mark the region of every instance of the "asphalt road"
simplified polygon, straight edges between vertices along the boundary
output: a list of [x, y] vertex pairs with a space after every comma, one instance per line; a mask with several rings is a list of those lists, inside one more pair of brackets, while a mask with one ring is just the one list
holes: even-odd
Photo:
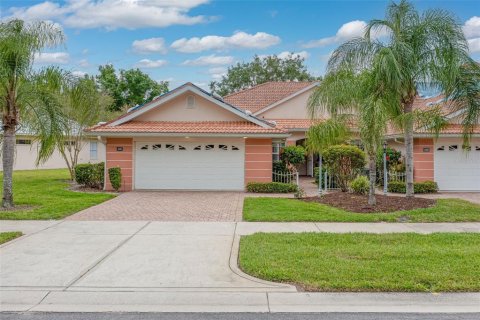
[[28, 312], [26, 313], [0, 313], [0, 320], [155, 320], [258, 320], [360, 320], [480, 320], [480, 313], [460, 314], [427, 314], [405, 313], [337, 313], [266, 313], [32, 313]]

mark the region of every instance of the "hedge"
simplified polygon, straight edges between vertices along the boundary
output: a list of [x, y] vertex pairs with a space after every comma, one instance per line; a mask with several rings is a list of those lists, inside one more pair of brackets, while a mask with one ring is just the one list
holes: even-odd
[[108, 171], [110, 183], [114, 190], [117, 191], [120, 189], [121, 185], [122, 176], [120, 167], [111, 167], [113, 168], [109, 168]]
[[104, 164], [102, 161], [101, 163], [93, 164], [89, 163], [85, 164], [80, 164], [76, 165], [74, 169], [75, 173], [75, 181], [79, 184], [87, 187], [100, 189], [103, 188], [104, 180]]
[[[438, 192], [438, 186], [436, 182], [430, 181], [426, 181], [424, 182], [418, 182], [414, 183], [414, 193], [421, 194], [430, 193], [434, 193]], [[397, 193], [405, 193], [406, 191], [406, 186], [405, 182], [397, 181], [393, 181], [388, 183], [388, 192]]]
[[271, 182], [251, 182], [247, 184], [247, 190], [248, 192], [257, 193], [289, 193], [296, 192], [298, 188], [297, 185], [289, 183]]

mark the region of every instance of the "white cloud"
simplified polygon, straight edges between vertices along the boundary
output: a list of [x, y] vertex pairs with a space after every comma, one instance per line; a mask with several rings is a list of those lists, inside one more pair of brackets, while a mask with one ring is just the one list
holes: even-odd
[[[316, 40], [310, 41], [303, 45], [303, 47], [307, 48], [322, 47], [337, 43], [344, 42], [352, 39], [358, 37], [363, 37], [367, 23], [364, 21], [359, 20], [355, 20], [346, 23], [341, 26], [338, 30], [335, 36], [327, 37]], [[372, 35], [373, 38], [378, 38], [387, 35], [387, 30], [380, 30], [373, 34]]]
[[211, 35], [200, 38], [198, 37], [194, 37], [189, 39], [185, 38], [178, 39], [172, 43], [171, 47], [179, 52], [190, 53], [199, 52], [209, 50], [223, 50], [235, 48], [263, 49], [277, 44], [281, 42], [280, 37], [263, 32], [258, 32], [255, 34], [250, 34], [243, 32], [235, 32], [233, 35], [228, 37]]
[[165, 54], [167, 53], [167, 49], [165, 45], [165, 40], [162, 38], [148, 38], [150, 39], [139, 40], [135, 40], [132, 44], [132, 48], [134, 52], [138, 53], [149, 54], [156, 53]]
[[295, 57], [299, 57], [304, 59], [308, 59], [310, 55], [307, 51], [293, 52], [285, 51], [280, 53], [276, 56], [281, 59], [286, 59], [290, 57], [291, 56], [295, 58]]
[[87, 59], [81, 59], [80, 61], [79, 59], [78, 66], [85, 68], [90, 66], [90, 64]]
[[478, 38], [469, 39], [468, 41], [470, 53], [480, 53], [480, 37]]
[[31, 6], [19, 7], [14, 7], [10, 9], [11, 17], [16, 17], [25, 20], [46, 20], [50, 19], [59, 21], [68, 27], [84, 29], [93, 28], [105, 28], [109, 30], [120, 28], [134, 29], [148, 27], [165, 27], [173, 25], [191, 25], [208, 21], [210, 19], [201, 15], [193, 16], [187, 15], [191, 9], [208, 2], [210, 0], [93, 0], [68, 0], [62, 4], [46, 1]]
[[139, 68], [158, 68], [163, 66], [167, 64], [167, 61], [165, 60], [157, 60], [143, 59], [139, 61], [138, 61], [135, 66]]
[[227, 74], [227, 69], [223, 67], [216, 67], [208, 69], [208, 72], [213, 80], [217, 80], [215, 81], [221, 80], [222, 77]]
[[196, 66], [217, 65], [222, 65], [231, 64], [234, 60], [235, 59], [231, 56], [219, 56], [212, 54], [213, 55], [203, 56], [193, 60], [185, 60], [182, 64], [182, 65], [191, 66]]
[[73, 76], [78, 77], [84, 77], [87, 73], [82, 71], [76, 70], [77, 71], [73, 71], [72, 74]]
[[465, 22], [463, 29], [466, 38], [471, 38], [480, 37], [480, 17], [478, 16], [474, 16]]
[[48, 53], [36, 53], [34, 57], [34, 63], [39, 64], [65, 64], [69, 62], [69, 54], [65, 52], [50, 52]]

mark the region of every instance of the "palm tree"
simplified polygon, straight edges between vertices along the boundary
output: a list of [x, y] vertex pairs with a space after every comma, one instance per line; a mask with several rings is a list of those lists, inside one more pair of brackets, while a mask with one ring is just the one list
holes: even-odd
[[[342, 132], [338, 129], [344, 127], [344, 131], [354, 126], [363, 144], [369, 160], [369, 175], [370, 183], [368, 203], [372, 206], [376, 204], [375, 192], [376, 180], [376, 159], [377, 151], [383, 142], [389, 115], [387, 107], [387, 95], [381, 95], [381, 87], [376, 84], [373, 73], [364, 71], [358, 75], [349, 70], [344, 70], [334, 73], [329, 73], [311, 96], [308, 105], [308, 109], [311, 117], [317, 119], [327, 114], [332, 118], [324, 123], [332, 122], [327, 127], [338, 128], [329, 131], [335, 133]], [[325, 137], [313, 139], [310, 143], [317, 146], [322, 144], [317, 140], [324, 139], [331, 141], [335, 139], [324, 132], [318, 132], [317, 128], [307, 134], [313, 137], [323, 134]]]
[[53, 151], [54, 143], [53, 136], [61, 133], [61, 124], [58, 120], [59, 109], [53, 95], [50, 95], [47, 89], [49, 80], [45, 72], [34, 72], [32, 67], [35, 54], [39, 53], [42, 49], [55, 46], [63, 42], [64, 38], [62, 31], [58, 26], [48, 22], [26, 23], [21, 20], [13, 20], [0, 23], [0, 106], [2, 114], [3, 141], [2, 148], [3, 174], [3, 194], [2, 205], [5, 209], [14, 207], [12, 185], [12, 180], [15, 146], [16, 141], [15, 134], [18, 125], [24, 124], [37, 133], [41, 142], [38, 159], [43, 160], [49, 157]]
[[[407, 184], [406, 193], [407, 197], [413, 197], [413, 148], [414, 116], [413, 103], [420, 86], [432, 86], [440, 89], [448, 97], [455, 91], [464, 91], [458, 87], [464, 84], [460, 80], [462, 67], [466, 66], [470, 70], [479, 70], [479, 66], [469, 57], [468, 44], [462, 31], [461, 25], [452, 14], [443, 10], [433, 9], [428, 10], [421, 14], [407, 0], [403, 0], [398, 3], [393, 3], [388, 6], [385, 18], [381, 20], [371, 20], [367, 26], [363, 37], [351, 40], [343, 44], [336, 49], [329, 60], [327, 68], [329, 72], [341, 70], [347, 68], [354, 71], [369, 70], [374, 73], [375, 82], [381, 84], [385, 91], [397, 98], [389, 107], [391, 113], [397, 113], [396, 123], [404, 132], [406, 152], [406, 180]], [[468, 105], [469, 110], [478, 110], [478, 105]], [[375, 38], [380, 34], [386, 34], [385, 37]]]

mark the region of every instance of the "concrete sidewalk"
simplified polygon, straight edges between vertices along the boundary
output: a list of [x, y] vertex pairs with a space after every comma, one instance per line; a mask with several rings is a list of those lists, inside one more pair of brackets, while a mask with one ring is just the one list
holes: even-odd
[[245, 274], [237, 268], [239, 236], [260, 232], [419, 232], [480, 232], [480, 223], [434, 224], [341, 223], [279, 223], [217, 222], [158, 222], [136, 221], [14, 221], [8, 222], [0, 221], [0, 231], [22, 230], [26, 235], [0, 246], [0, 311], [62, 311], [76, 312], [146, 311], [273, 312], [343, 311], [360, 312], [480, 312], [480, 294], [475, 293], [441, 294], [309, 293], [299, 292], [291, 285], [264, 281]]

